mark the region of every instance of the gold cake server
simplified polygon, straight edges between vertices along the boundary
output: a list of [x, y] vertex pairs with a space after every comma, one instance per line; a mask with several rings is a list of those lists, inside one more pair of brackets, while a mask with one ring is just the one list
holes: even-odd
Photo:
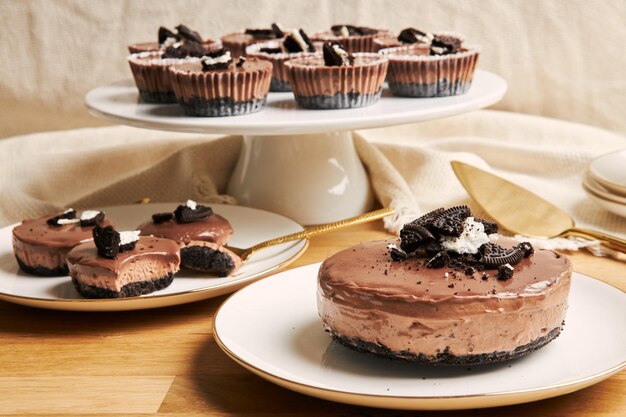
[[283, 236], [266, 241], [260, 243], [248, 248], [238, 248], [230, 246], [223, 246], [227, 249], [235, 253], [244, 261], [257, 251], [272, 246], [295, 240], [297, 240], [332, 231], [346, 227], [360, 224], [376, 220], [385, 217], [394, 213], [394, 209], [390, 208], [383, 208], [378, 210], [373, 211], [357, 216], [335, 222], [307, 227], [302, 231]]
[[566, 212], [549, 202], [529, 191], [495, 175], [470, 165], [452, 160], [451, 165], [457, 177], [472, 198], [494, 219], [506, 229], [513, 233], [533, 237], [549, 238], [574, 236], [592, 240], [598, 239], [605, 245], [613, 249], [626, 253], [626, 240], [595, 230], [576, 227], [574, 219]]

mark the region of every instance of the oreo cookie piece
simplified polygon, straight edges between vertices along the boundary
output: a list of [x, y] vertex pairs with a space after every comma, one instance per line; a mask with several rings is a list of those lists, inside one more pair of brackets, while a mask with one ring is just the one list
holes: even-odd
[[449, 254], [445, 251], [440, 251], [427, 262], [426, 266], [429, 268], [441, 268], [449, 264], [450, 262], [450, 258]]
[[203, 42], [202, 38], [198, 32], [192, 30], [186, 26], [182, 24], [179, 25], [174, 28], [177, 30], [178, 34], [180, 37], [189, 41], [193, 41], [201, 44]]
[[435, 35], [431, 43], [430, 55], [443, 55], [452, 54], [458, 52], [459, 48], [461, 47], [462, 41], [456, 37], [445, 35]]
[[335, 36], [346, 36], [346, 32], [348, 36], [360, 36], [374, 34], [378, 33], [378, 30], [366, 27], [361, 26], [347, 25], [334, 25], [330, 27], [332, 32]]
[[120, 234], [114, 230], [112, 226], [108, 226], [104, 228], [97, 225], [92, 232], [93, 238], [97, 249], [98, 255], [106, 258], [113, 259], [117, 257], [120, 249]]
[[161, 58], [174, 58], [181, 59], [189, 57], [201, 57], [206, 54], [206, 50], [204, 48], [201, 43], [196, 42], [192, 41], [188, 41], [181, 44], [175, 46], [173, 45], [166, 48]]
[[181, 38], [176, 34], [170, 30], [162, 26], [160, 26], [158, 32], [158, 42], [159, 44], [163, 44], [168, 38], [173, 38], [177, 40], [177, 42]]
[[534, 249], [531, 243], [529, 242], [522, 242], [516, 247], [520, 250], [524, 252], [523, 253], [524, 258], [528, 257], [534, 253]]
[[201, 220], [213, 214], [212, 208], [205, 206], [201, 205], [197, 205], [195, 209], [193, 209], [186, 205], [179, 205], [174, 212], [174, 215], [178, 223], [189, 223]]
[[288, 35], [283, 42], [283, 45], [287, 51], [291, 53], [307, 52], [315, 52], [315, 48], [312, 42], [305, 32], [301, 28], [299, 30]]
[[489, 221], [484, 219], [476, 219], [476, 221], [483, 224], [484, 228], [484, 232], [487, 234], [493, 234], [498, 232], [498, 225], [494, 222]]
[[402, 30], [397, 38], [400, 42], [405, 43], [411, 44], [419, 42], [415, 34], [415, 30], [411, 28], [407, 28], [407, 29]]
[[209, 52], [205, 52], [201, 59], [202, 67], [203, 71], [219, 70], [223, 70], [228, 68], [233, 62], [230, 51], [223, 48], [219, 49], [220, 50]]
[[81, 213], [80, 219], [80, 223], [81, 227], [86, 227], [93, 226], [99, 224], [103, 221], [105, 217], [105, 213], [101, 211], [94, 211], [88, 210]]
[[413, 252], [419, 248], [435, 240], [435, 238], [431, 232], [425, 227], [415, 223], [409, 223], [402, 228], [400, 233], [401, 241], [401, 248], [408, 253]]
[[394, 244], [390, 244], [386, 247], [389, 249], [392, 260], [397, 262], [401, 261], [406, 260], [408, 256], [406, 252], [399, 248]]
[[505, 281], [509, 279], [513, 276], [514, 270], [514, 269], [511, 265], [507, 263], [498, 267], [498, 272], [497, 279], [503, 281]]
[[272, 30], [273, 30], [276, 37], [277, 38], [281, 38], [285, 36], [286, 36], [286, 34], [280, 27], [277, 23], [272, 23], [271, 26]]
[[276, 54], [281, 53], [284, 51], [280, 48], [263, 47], [259, 49], [259, 53], [260, 52], [272, 54]]
[[457, 206], [445, 210], [440, 215], [432, 224], [434, 228], [440, 232], [441, 234], [458, 237], [463, 232], [464, 222], [467, 217], [471, 216], [471, 212], [467, 206]]
[[498, 246], [498, 248], [502, 249], [506, 252], [502, 253], [499, 249], [496, 253], [491, 252], [494, 250], [484, 252], [481, 263], [487, 268], [494, 268], [499, 267], [506, 264], [510, 265], [514, 265], [520, 262], [524, 255], [524, 249], [520, 249], [519, 247], [515, 247], [509, 250], [507, 250]]
[[136, 230], [137, 231], [129, 231], [119, 232], [120, 240], [119, 248], [119, 252], [126, 252], [135, 249], [136, 244], [139, 238], [140, 231]]
[[243, 65], [246, 61], [246, 57], [242, 56], [240, 56], [236, 64], [237, 67], [242, 67]]
[[353, 55], [346, 51], [343, 47], [336, 43], [327, 42], [323, 45], [322, 49], [323, 53], [324, 62], [326, 66], [338, 66], [351, 65], [354, 61]]
[[174, 214], [169, 212], [165, 213], [156, 213], [152, 215], [152, 219], [153, 223], [158, 224], [160, 224], [171, 220], [174, 218]]
[[63, 220], [72, 220], [76, 219], [76, 210], [72, 209], [67, 210], [61, 214], [53, 217], [47, 220], [46, 223], [51, 226], [55, 227], [59, 227], [63, 225], [63, 224], [67, 224], [70, 222], [63, 222]]

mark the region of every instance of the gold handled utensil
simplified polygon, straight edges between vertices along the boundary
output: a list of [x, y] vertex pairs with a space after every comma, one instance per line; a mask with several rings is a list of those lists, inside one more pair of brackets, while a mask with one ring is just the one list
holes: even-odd
[[368, 222], [383, 218], [394, 213], [394, 209], [390, 208], [383, 208], [378, 210], [373, 211], [357, 216], [335, 222], [312, 226], [306, 228], [302, 231], [265, 241], [248, 248], [238, 248], [230, 246], [225, 246], [225, 248], [235, 253], [244, 261], [254, 253], [262, 249], [287, 242], [301, 239], [351, 226]]
[[452, 160], [451, 165], [457, 177], [472, 198], [492, 217], [506, 229], [514, 233], [532, 237], [546, 238], [576, 236], [591, 240], [595, 239], [600, 240], [602, 244], [615, 250], [626, 253], [626, 240], [595, 230], [576, 227], [574, 219], [566, 212], [549, 202], [529, 191], [495, 175], [470, 165]]

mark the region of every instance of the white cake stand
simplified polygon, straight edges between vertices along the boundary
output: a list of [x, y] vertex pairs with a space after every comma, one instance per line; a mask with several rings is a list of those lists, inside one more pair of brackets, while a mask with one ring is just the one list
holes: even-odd
[[350, 130], [381, 127], [423, 121], [450, 116], [486, 107], [499, 101], [506, 92], [506, 82], [500, 77], [487, 71], [477, 70], [469, 93], [460, 96], [424, 99], [416, 99], [393, 97], [387, 89], [377, 104], [364, 108], [341, 110], [306, 110], [298, 108], [291, 93], [270, 93], [265, 108], [260, 112], [242, 116], [214, 118], [194, 118], [184, 116], [177, 105], [159, 105], [139, 102], [136, 88], [131, 80], [109, 84], [91, 90], [84, 98], [91, 115], [137, 127], [181, 132], [239, 134], [244, 136], [243, 148], [228, 187], [228, 192], [242, 204], [282, 214], [304, 224], [315, 224], [333, 221], [359, 214], [371, 208], [373, 195], [365, 170], [355, 150]]

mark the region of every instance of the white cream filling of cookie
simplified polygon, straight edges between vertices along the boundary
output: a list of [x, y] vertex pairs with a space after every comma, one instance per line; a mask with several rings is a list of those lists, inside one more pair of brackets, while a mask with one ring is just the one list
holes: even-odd
[[231, 56], [230, 51], [226, 51], [223, 55], [213, 58], [209, 56], [204, 56], [200, 59], [204, 64], [208, 66], [218, 64], [227, 63], [231, 60]]
[[59, 225], [75, 224], [76, 223], [80, 222], [80, 219], [75, 218], [73, 219], [58, 219], [56, 223]]
[[490, 242], [489, 236], [485, 233], [483, 224], [474, 220], [474, 217], [469, 217], [464, 220], [463, 231], [459, 237], [445, 237], [441, 240], [441, 244], [444, 249], [461, 254], [476, 254], [482, 245]]
[[134, 230], [136, 231], [125, 231], [119, 232], [120, 238], [120, 246], [135, 242], [139, 240], [140, 231], [138, 230]]
[[87, 221], [85, 220], [90, 220], [96, 217], [100, 212], [101, 211], [91, 210], [86, 210], [81, 213], [80, 220]]
[[192, 210], [196, 210], [197, 204], [195, 201], [189, 199], [186, 203], [186, 206]]

